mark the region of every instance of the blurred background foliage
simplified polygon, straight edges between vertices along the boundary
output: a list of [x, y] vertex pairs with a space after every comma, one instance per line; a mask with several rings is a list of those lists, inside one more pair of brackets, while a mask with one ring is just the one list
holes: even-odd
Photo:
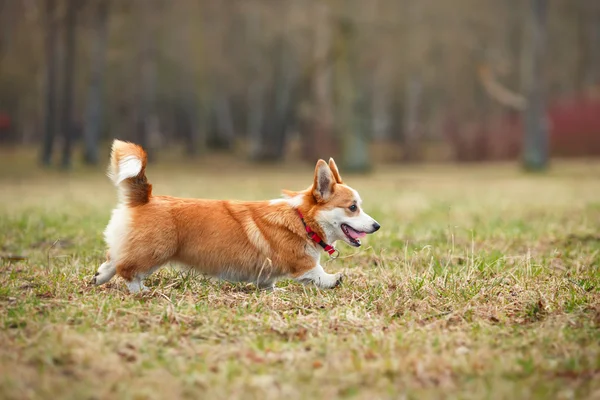
[[113, 137], [139, 142], [157, 159], [157, 150], [169, 149], [192, 158], [219, 151], [256, 161], [311, 160], [332, 155], [338, 157], [346, 169], [367, 170], [376, 162], [393, 162], [522, 160], [528, 168], [544, 168], [550, 156], [591, 156], [600, 155], [600, 0], [179, 0], [0, 0], [0, 147], [35, 146], [40, 149], [40, 163], [68, 168], [75, 162], [104, 163], [98, 152]]

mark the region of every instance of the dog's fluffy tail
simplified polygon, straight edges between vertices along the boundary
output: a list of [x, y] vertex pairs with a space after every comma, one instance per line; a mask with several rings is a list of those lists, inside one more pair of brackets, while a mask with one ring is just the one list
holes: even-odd
[[152, 186], [148, 183], [145, 175], [145, 171], [147, 160], [147, 155], [141, 146], [131, 143], [118, 140], [113, 140], [110, 163], [108, 175], [113, 182], [117, 187], [120, 201], [126, 203], [130, 206], [135, 206], [144, 204], [148, 202], [151, 196]]

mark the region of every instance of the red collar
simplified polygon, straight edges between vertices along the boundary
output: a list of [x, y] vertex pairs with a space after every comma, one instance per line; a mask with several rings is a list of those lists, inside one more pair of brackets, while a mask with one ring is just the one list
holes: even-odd
[[[315, 242], [321, 246], [324, 250], [326, 252], [333, 258], [337, 258], [340, 252], [332, 246], [328, 244], [315, 232], [307, 225], [305, 221], [302, 213], [297, 209], [298, 216], [299, 215], [307, 233], [310, 238]], [[332, 254], [337, 253], [335, 257]]]

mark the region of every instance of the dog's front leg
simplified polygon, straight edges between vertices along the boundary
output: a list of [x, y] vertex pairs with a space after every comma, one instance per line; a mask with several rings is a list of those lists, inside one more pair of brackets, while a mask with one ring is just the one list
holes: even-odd
[[298, 281], [304, 284], [313, 284], [321, 288], [328, 289], [333, 288], [341, 284], [343, 277], [342, 273], [333, 274], [329, 274], [325, 272], [321, 265], [317, 264], [314, 268], [294, 278]]

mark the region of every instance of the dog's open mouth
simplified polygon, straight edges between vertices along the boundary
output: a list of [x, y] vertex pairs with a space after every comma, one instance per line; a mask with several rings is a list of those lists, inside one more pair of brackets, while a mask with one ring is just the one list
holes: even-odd
[[358, 248], [361, 244], [360, 238], [366, 236], [366, 232], [358, 231], [346, 224], [342, 224], [341, 227], [342, 230], [346, 236], [350, 244]]

